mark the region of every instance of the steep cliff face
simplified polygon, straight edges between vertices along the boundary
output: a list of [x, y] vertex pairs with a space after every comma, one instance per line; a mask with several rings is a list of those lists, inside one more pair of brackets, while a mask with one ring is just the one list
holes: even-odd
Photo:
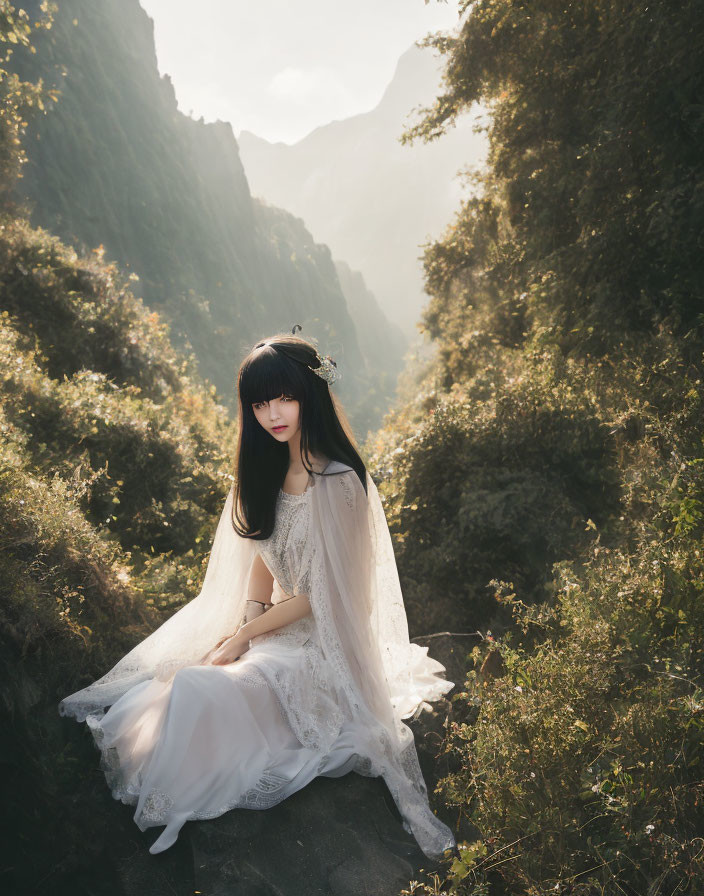
[[[45, 227], [77, 247], [105, 246], [106, 257], [140, 277], [134, 290], [171, 322], [173, 341], [194, 351], [203, 374], [215, 384], [224, 401], [233, 407], [235, 369], [244, 352], [261, 336], [302, 323], [304, 336], [319, 338], [323, 350], [333, 353], [344, 375], [337, 388], [354, 424], [362, 433], [379, 421], [365, 406], [369, 367], [387, 364], [385, 358], [363, 358], [357, 334], [327, 248], [315, 243], [302, 220], [252, 198], [231, 125], [220, 121], [208, 124], [180, 113], [169, 76], [159, 76], [155, 51], [153, 22], [135, 0], [62, 0], [53, 28], [37, 41], [37, 55], [17, 51], [12, 66], [25, 77], [57, 85], [61, 92], [58, 103], [29, 123], [24, 141], [29, 158], [15, 192], [17, 200], [27, 205], [32, 223]], [[38, 2], [24, 4], [32, 15], [39, 16]]]

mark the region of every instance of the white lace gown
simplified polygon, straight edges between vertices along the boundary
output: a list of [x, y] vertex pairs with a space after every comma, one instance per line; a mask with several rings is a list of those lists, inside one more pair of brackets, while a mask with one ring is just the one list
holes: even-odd
[[[362, 753], [363, 734], [339, 711], [334, 678], [321, 649], [314, 617], [310, 614], [292, 623], [253, 638], [250, 649], [238, 660], [226, 666], [198, 665], [182, 668], [168, 681], [150, 679], [134, 686], [112, 705], [105, 715], [93, 714], [86, 719], [101, 753], [101, 766], [115, 798], [136, 806], [134, 820], [142, 831], [152, 826], [166, 826], [149, 850], [157, 854], [173, 844], [186, 820], [213, 818], [235, 807], [265, 809], [280, 802], [320, 775], [336, 777], [351, 771], [370, 774], [370, 763]], [[311, 491], [311, 487], [298, 496], [278, 491], [275, 529], [269, 539], [258, 542], [258, 550], [275, 579], [273, 604], [295, 593], [306, 593], [306, 551]]]

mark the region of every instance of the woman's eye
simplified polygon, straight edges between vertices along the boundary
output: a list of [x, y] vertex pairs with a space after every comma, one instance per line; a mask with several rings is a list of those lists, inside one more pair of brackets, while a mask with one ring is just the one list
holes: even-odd
[[[268, 402], [257, 402], [252, 405], [253, 409], [257, 410]], [[292, 401], [294, 400], [293, 396], [282, 394], [281, 398], [285, 401]]]

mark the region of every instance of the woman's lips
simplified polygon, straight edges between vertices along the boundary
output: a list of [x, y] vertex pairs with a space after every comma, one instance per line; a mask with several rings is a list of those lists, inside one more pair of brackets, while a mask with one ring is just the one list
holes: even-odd
[[288, 427], [286, 426], [288, 425], [280, 425], [282, 426], [273, 427], [273, 431], [275, 432], [279, 432]]

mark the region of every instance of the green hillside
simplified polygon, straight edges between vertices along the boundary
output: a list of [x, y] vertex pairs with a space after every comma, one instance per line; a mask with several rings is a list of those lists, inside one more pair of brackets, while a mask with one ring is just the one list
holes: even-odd
[[212, 388], [200, 380], [194, 359], [173, 349], [166, 324], [130, 292], [130, 279], [94, 252], [84, 257], [53, 235], [8, 212], [7, 194], [25, 158], [19, 137], [23, 122], [51, 102], [45, 91], [8, 73], [7, 58], [19, 44], [32, 42], [34, 27], [26, 16], [4, 1], [0, 6], [3, 58], [0, 62], [0, 93], [2, 97], [0, 191], [6, 203], [0, 221], [0, 684], [5, 819], [9, 822], [0, 851], [4, 892], [87, 892], [99, 861], [109, 879], [125, 836], [105, 823], [114, 809], [110, 795], [97, 789], [94, 750], [74, 722], [58, 717], [57, 700], [98, 676], [167, 615], [197, 593], [217, 518], [231, 481], [236, 433], [226, 408], [215, 401]]
[[453, 771], [442, 783], [442, 796], [456, 808], [465, 843], [445, 892], [468, 894], [671, 894], [704, 892], [703, 810], [704, 732], [704, 274], [703, 57], [692, 50], [704, 38], [704, 11], [700, 3], [518, 3], [511, 0], [481, 0], [460, 4], [465, 13], [459, 34], [428, 39], [446, 55], [446, 91], [406, 133], [406, 140], [435, 139], [477, 100], [490, 111], [489, 170], [478, 176], [480, 195], [464, 203], [441, 239], [427, 248], [424, 267], [429, 298], [422, 327], [439, 350], [437, 363], [406, 375], [407, 402], [373, 441], [413, 627], [480, 629], [485, 637], [449, 725], [445, 749]]
[[[94, 764], [84, 739], [56, 714], [57, 700], [95, 678], [172, 611], [196, 594], [215, 524], [230, 483], [236, 433], [226, 410], [197, 378], [192, 361], [178, 354], [169, 343], [167, 328], [131, 294], [115, 268], [95, 258], [81, 257], [54, 237], [5, 214], [0, 219], [0, 522], [0, 624], [2, 683], [3, 764], [6, 772], [5, 811], [13, 821], [13, 835], [2, 840], [2, 868], [17, 893], [38, 875], [51, 872], [61, 887], [82, 874], [109, 843], [92, 834], [107, 806], [100, 796], [86, 792], [93, 778], [80, 770]], [[87, 800], [80, 810], [74, 798]], [[91, 851], [81, 847], [91, 837]]]

